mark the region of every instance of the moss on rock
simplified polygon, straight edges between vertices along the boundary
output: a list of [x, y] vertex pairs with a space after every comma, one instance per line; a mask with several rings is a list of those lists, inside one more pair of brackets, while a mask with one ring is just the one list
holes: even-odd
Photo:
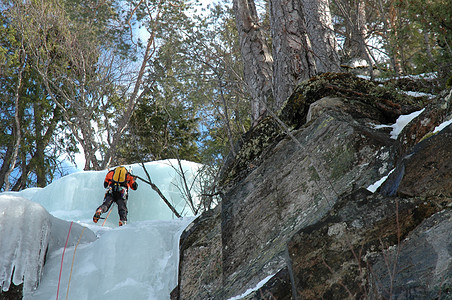
[[220, 186], [226, 186], [234, 181], [244, 177], [251, 170], [260, 164], [263, 158], [262, 153], [282, 137], [282, 131], [278, 126], [275, 120], [269, 117], [263, 120], [245, 134], [241, 148], [227, 169], [223, 171], [223, 175], [220, 181]]
[[[305, 124], [308, 111], [311, 104], [325, 97], [339, 97], [357, 108], [361, 102], [364, 106], [379, 111], [382, 116], [382, 121], [393, 122], [402, 114], [410, 113], [419, 109], [425, 100], [398, 93], [394, 88], [388, 88], [379, 85], [372, 81], [357, 77], [349, 73], [324, 73], [301, 83], [283, 105], [277, 115], [280, 120], [291, 130], [298, 129]], [[244, 135], [242, 144], [236, 156], [226, 163], [220, 179], [220, 186], [227, 186], [243, 178], [263, 160], [264, 154], [269, 152], [276, 143], [287, 135], [274, 118], [266, 117]], [[357, 109], [363, 116], [368, 117], [365, 109]]]

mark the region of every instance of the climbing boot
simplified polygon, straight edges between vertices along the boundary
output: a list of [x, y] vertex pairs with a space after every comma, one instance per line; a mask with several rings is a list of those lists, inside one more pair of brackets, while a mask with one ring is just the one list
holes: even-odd
[[120, 220], [119, 220], [119, 226], [127, 225], [125, 224], [128, 222]]
[[102, 213], [102, 209], [100, 207], [95, 213], [93, 217], [93, 222], [96, 223], [97, 223]]

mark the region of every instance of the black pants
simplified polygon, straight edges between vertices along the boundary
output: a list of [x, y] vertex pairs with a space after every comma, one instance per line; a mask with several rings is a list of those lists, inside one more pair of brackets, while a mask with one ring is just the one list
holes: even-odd
[[114, 202], [116, 202], [118, 206], [118, 213], [121, 221], [127, 221], [127, 216], [128, 212], [127, 205], [127, 200], [128, 196], [127, 189], [123, 188], [122, 190], [116, 191], [109, 190], [106, 194], [102, 205], [99, 206], [98, 209], [102, 209], [102, 213], [104, 213], [108, 211], [113, 203]]

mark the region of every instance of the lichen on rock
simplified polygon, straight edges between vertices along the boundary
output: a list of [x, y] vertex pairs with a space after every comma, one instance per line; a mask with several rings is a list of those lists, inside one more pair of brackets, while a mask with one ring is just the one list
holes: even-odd
[[[324, 109], [331, 109], [342, 110], [356, 118], [363, 118], [383, 123], [394, 123], [398, 116], [416, 111], [425, 103], [426, 99], [414, 97], [398, 93], [392, 89], [388, 89], [368, 80], [357, 77], [349, 73], [326, 73], [300, 83], [292, 94], [277, 113], [278, 121], [271, 117], [264, 118], [254, 127], [249, 130], [242, 138], [242, 142], [236, 156], [229, 159], [226, 163], [220, 179], [220, 186], [227, 187], [242, 179], [265, 159], [265, 154], [270, 152], [277, 142], [288, 135], [287, 129], [291, 131], [299, 129], [306, 124], [310, 106], [317, 101], [325, 98], [336, 99], [334, 103], [329, 102]], [[285, 128], [280, 127], [280, 122], [284, 123]]]
[[[196, 276], [178, 283], [182, 289], [171, 299], [185, 299], [181, 295], [202, 299], [226, 299], [242, 294], [269, 276], [273, 277], [260, 288], [246, 295], [244, 299], [261, 299], [277, 295], [279, 299], [358, 299], [362, 298], [433, 299], [439, 295], [450, 297], [450, 282], [441, 282], [441, 278], [449, 280], [452, 269], [449, 256], [439, 250], [443, 248], [452, 249], [451, 240], [447, 239], [452, 201], [450, 154], [452, 147], [451, 125], [440, 133], [420, 141], [423, 136], [450, 115], [450, 91], [446, 91], [436, 98], [431, 99], [410, 97], [370, 81], [347, 74], [326, 73], [301, 83], [277, 114], [279, 121], [267, 116], [245, 135], [235, 158], [231, 159], [223, 170], [221, 179], [222, 201], [215, 217], [206, 215], [191, 229], [181, 247], [181, 263], [185, 276]], [[396, 140], [390, 138], [388, 131], [374, 128], [373, 124], [388, 124], [401, 114], [418, 110], [430, 100], [428, 107]], [[389, 273], [384, 260], [394, 253], [404, 254], [392, 265], [399, 266], [396, 277]], [[394, 167], [393, 173], [375, 193], [365, 188], [378, 181]], [[418, 260], [422, 260], [418, 267], [411, 267], [410, 253], [416, 253]], [[431, 255], [422, 256], [415, 246], [420, 243]], [[201, 253], [198, 262], [188, 257], [190, 253]], [[284, 122], [286, 128], [281, 128], [280, 121]], [[201, 283], [187, 286], [187, 282]], [[393, 286], [393, 294], [386, 291]], [[206, 236], [214, 242], [208, 243]]]

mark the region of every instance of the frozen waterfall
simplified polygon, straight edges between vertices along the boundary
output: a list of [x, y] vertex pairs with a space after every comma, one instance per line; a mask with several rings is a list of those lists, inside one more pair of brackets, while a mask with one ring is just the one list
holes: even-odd
[[[98, 299], [169, 299], [170, 293], [177, 283], [178, 253], [178, 246], [180, 234], [193, 219], [192, 213], [188, 209], [178, 187], [180, 183], [180, 176], [173, 166], [177, 166], [176, 161], [160, 161], [144, 164], [152, 180], [179, 212], [183, 211], [184, 218], [176, 220], [171, 211], [150, 186], [138, 180], [138, 191], [129, 191], [128, 210], [128, 225], [118, 228], [118, 220], [117, 205], [113, 205], [111, 214], [103, 228], [101, 219], [96, 225], [91, 220], [96, 208], [102, 203], [105, 191], [102, 184], [107, 171], [78, 172], [64, 177], [41, 189], [35, 188], [16, 193], [0, 193], [0, 283], [4, 289], [9, 282], [12, 268], [15, 268], [13, 282], [18, 285], [24, 276], [25, 292], [25, 299], [55, 299], [59, 288], [58, 299]], [[194, 182], [199, 164], [183, 162], [184, 171], [189, 183]], [[47, 243], [49, 248], [43, 270], [39, 270], [39, 261], [44, 259], [43, 253], [30, 255]], [[132, 174], [147, 178], [140, 165], [132, 165]], [[6, 224], [17, 223], [18, 214], [22, 215], [20, 226], [15, 226], [12, 232]], [[36, 275], [42, 271], [42, 278], [36, 290], [33, 285]], [[68, 247], [64, 248], [69, 229], [72, 228]]]

